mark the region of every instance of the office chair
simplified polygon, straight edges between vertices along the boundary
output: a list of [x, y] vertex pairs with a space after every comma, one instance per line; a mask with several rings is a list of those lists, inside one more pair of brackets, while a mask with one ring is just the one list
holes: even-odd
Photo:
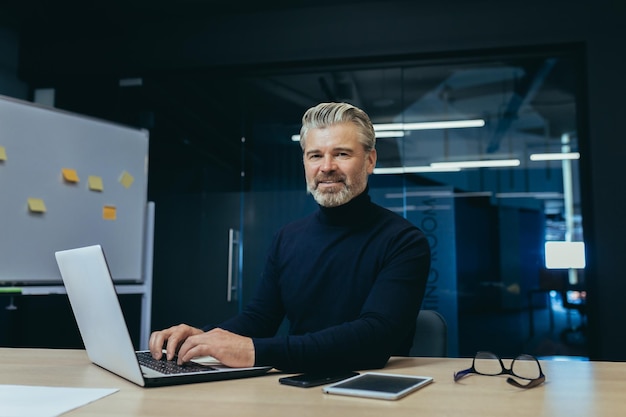
[[[584, 340], [586, 333], [586, 294], [584, 284], [579, 284], [573, 285], [569, 283], [568, 271], [565, 269], [542, 269], [539, 273], [539, 288], [531, 290], [529, 294], [530, 322], [530, 335], [533, 336], [534, 325], [532, 314], [533, 313], [531, 301], [532, 294], [536, 292], [544, 292], [547, 294], [552, 291], [557, 292], [561, 298], [562, 306], [567, 311], [567, 326], [560, 334], [562, 342], [569, 344], [578, 340]], [[580, 325], [576, 326], [571, 323], [570, 311], [577, 311], [580, 317]], [[550, 316], [550, 330], [554, 329], [554, 316], [551, 303], [548, 305]], [[570, 301], [570, 292], [578, 296], [576, 301]]]
[[[575, 295], [576, 301], [571, 301], [569, 296], [570, 294], [568, 290], [565, 290], [560, 293], [563, 307], [567, 310], [567, 327], [561, 332], [560, 336], [562, 341], [567, 344], [577, 344], [584, 343], [585, 341], [587, 331], [586, 322], [586, 292], [572, 289], [573, 295]], [[571, 310], [578, 312], [580, 319], [580, 324], [577, 326], [571, 323], [571, 319], [569, 313]]]
[[442, 315], [436, 311], [432, 310], [421, 310], [418, 315], [416, 322], [416, 331], [412, 347], [409, 354], [411, 356], [438, 357], [447, 357], [447, 323]]

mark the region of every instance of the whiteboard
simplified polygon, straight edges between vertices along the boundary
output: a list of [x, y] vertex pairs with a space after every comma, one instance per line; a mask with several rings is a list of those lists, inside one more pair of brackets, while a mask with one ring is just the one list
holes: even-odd
[[55, 251], [96, 244], [103, 246], [113, 276], [116, 281], [140, 282], [143, 278], [142, 265], [147, 203], [148, 132], [67, 112], [61, 111], [6, 97], [0, 95], [0, 285], [46, 284], [62, 282], [54, 256]]

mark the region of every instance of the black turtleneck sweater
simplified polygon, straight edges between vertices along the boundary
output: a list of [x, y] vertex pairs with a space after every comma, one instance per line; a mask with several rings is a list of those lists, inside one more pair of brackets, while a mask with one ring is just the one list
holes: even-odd
[[[302, 372], [344, 368], [354, 370], [384, 367], [391, 355], [407, 355], [413, 340], [416, 319], [423, 298], [430, 265], [430, 250], [425, 236], [419, 229], [402, 217], [371, 202], [367, 190], [343, 206], [331, 208], [322, 207], [309, 216], [285, 226], [275, 235], [256, 294], [241, 314], [223, 323], [218, 327], [253, 338], [256, 365], [269, 365], [288, 372]], [[289, 320], [289, 336], [275, 336], [284, 316]]]

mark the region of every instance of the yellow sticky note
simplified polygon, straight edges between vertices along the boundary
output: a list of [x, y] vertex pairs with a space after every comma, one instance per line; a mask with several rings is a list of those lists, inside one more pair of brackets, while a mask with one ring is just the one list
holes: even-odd
[[75, 169], [67, 168], [62, 168], [62, 173], [64, 180], [68, 182], [75, 183], [79, 182], [79, 178]]
[[46, 212], [46, 208], [45, 204], [43, 200], [38, 198], [28, 198], [28, 207], [31, 212], [39, 213], [43, 213]]
[[97, 176], [89, 176], [88, 179], [88, 186], [90, 190], [95, 191], [103, 191], [103, 182], [101, 177]]
[[116, 220], [116, 207], [114, 206], [107, 205], [103, 206], [103, 211], [102, 215], [104, 220]]
[[1, 146], [0, 147], [0, 161], [5, 161], [7, 160], [7, 156], [5, 147]]
[[134, 178], [132, 175], [125, 171], [123, 171], [119, 179], [119, 181], [125, 188], [129, 188], [132, 184], [134, 182]]

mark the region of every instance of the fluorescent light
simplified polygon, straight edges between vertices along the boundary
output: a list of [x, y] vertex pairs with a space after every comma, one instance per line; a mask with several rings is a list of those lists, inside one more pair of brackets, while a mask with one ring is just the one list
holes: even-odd
[[545, 266], [549, 269], [568, 269], [572, 268], [581, 269], [585, 268], [586, 264], [585, 257], [585, 249], [584, 242], [551, 241], [545, 242]]
[[400, 123], [376, 124], [373, 125], [375, 131], [400, 130], [428, 130], [443, 129], [462, 128], [483, 127], [486, 122], [482, 119], [471, 119], [467, 120], [438, 121], [430, 122]]
[[[470, 119], [468, 120], [436, 121], [432, 122], [397, 123], [375, 124], [373, 125], [377, 138], [394, 137], [404, 137], [404, 131], [413, 130], [431, 130], [442, 129], [465, 128], [481, 127], [485, 126], [485, 121], [482, 119]], [[300, 135], [292, 135], [291, 139], [295, 142], [300, 141]], [[393, 130], [393, 133], [381, 133], [384, 132], [388, 132]]]
[[555, 192], [511, 192], [507, 193], [496, 193], [495, 197], [500, 199], [507, 198], [525, 198], [548, 199], [563, 199], [563, 193]]
[[478, 197], [491, 197], [493, 193], [488, 191], [482, 192], [454, 192], [450, 190], [436, 190], [432, 191], [408, 191], [400, 193], [389, 193], [385, 194], [385, 198], [389, 199], [400, 198], [423, 197], [446, 198], [455, 198]]
[[577, 160], [581, 158], [579, 152], [569, 152], [567, 153], [546, 153], [530, 154], [530, 160], [535, 161], [561, 160]]
[[460, 171], [460, 168], [434, 168], [431, 166], [408, 166], [404, 167], [391, 167], [375, 168], [373, 174], [398, 174], [413, 173], [436, 172], [455, 172]]
[[431, 167], [436, 168], [457, 168], [461, 169], [466, 168], [472, 168], [495, 167], [503, 167], [520, 166], [520, 159], [507, 159], [505, 160], [479, 160], [467, 161], [445, 162], [435, 162], [430, 164]]
[[386, 130], [382, 131], [375, 131], [375, 134], [376, 138], [383, 138], [404, 137], [405, 134], [403, 130]]

